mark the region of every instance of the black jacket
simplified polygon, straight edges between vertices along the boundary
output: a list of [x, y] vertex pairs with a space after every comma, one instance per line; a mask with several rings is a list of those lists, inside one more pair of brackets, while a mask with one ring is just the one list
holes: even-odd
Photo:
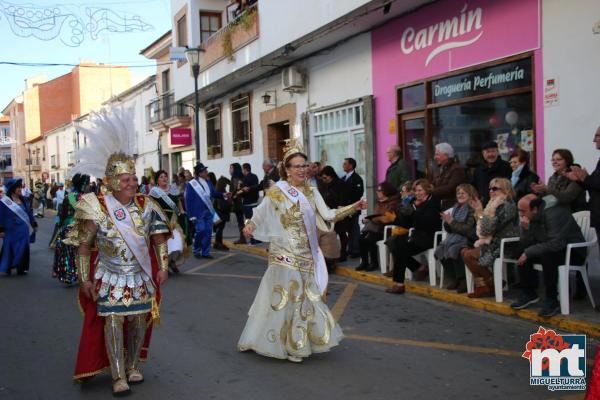
[[582, 183], [584, 188], [588, 191], [590, 197], [589, 204], [591, 212], [591, 226], [595, 227], [598, 230], [600, 230], [600, 159], [594, 171], [584, 179]]
[[250, 172], [242, 179], [242, 187], [247, 187], [251, 188], [249, 192], [243, 194], [242, 199], [243, 205], [257, 204], [259, 198], [259, 194], [257, 190], [252, 190], [253, 187], [257, 186], [259, 182], [256, 174]]
[[[529, 229], [526, 230], [521, 227], [520, 244], [528, 258], [536, 258], [546, 253], [566, 250], [567, 244], [581, 242], [585, 241], [580, 228], [567, 207], [558, 204], [555, 197], [549, 196], [544, 198], [536, 215], [530, 222]], [[573, 249], [584, 257], [585, 253], [585, 249]]]
[[346, 187], [345, 191], [347, 195], [344, 203], [339, 205], [347, 205], [352, 204], [360, 200], [364, 193], [364, 186], [363, 179], [354, 171], [350, 177], [345, 182], [342, 177], [342, 181]]
[[252, 187], [251, 186], [251, 191], [257, 191], [255, 192], [263, 191], [269, 187], [268, 184], [269, 181], [278, 182], [280, 179], [279, 173], [277, 169], [277, 167], [273, 167], [269, 173], [264, 176], [263, 180], [260, 181], [260, 183]]
[[526, 195], [532, 193], [531, 186], [532, 183], [539, 183], [539, 176], [529, 169], [528, 164], [525, 164], [519, 176], [517, 183], [513, 186], [516, 193], [516, 201], [517, 201]]
[[434, 233], [441, 229], [441, 220], [440, 215], [441, 209], [439, 200], [432, 196], [430, 198], [418, 206], [414, 203], [410, 206], [414, 210], [410, 216], [411, 224], [414, 230], [409, 240], [424, 249], [427, 249], [433, 247]]
[[497, 178], [505, 178], [510, 180], [512, 174], [512, 170], [509, 163], [499, 157], [492, 165], [488, 165], [485, 161], [475, 169], [472, 184], [477, 190], [481, 198], [484, 205], [489, 201], [489, 184], [492, 179]]

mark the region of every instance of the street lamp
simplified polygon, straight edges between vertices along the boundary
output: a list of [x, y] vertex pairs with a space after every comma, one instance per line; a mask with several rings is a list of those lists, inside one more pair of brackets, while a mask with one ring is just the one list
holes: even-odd
[[198, 85], [198, 79], [200, 67], [200, 53], [206, 51], [199, 47], [194, 48], [189, 48], [185, 50], [186, 57], [190, 65], [192, 73], [194, 77], [195, 109], [195, 125], [196, 155], [196, 162], [200, 162], [200, 145], [199, 122], [199, 108]]

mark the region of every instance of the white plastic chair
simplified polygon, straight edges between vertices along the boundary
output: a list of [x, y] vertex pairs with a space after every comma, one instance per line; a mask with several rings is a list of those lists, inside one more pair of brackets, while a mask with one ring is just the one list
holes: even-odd
[[[514, 259], [508, 258], [505, 255], [505, 244], [513, 242], [517, 242], [521, 239], [518, 237], [509, 237], [501, 240], [500, 251], [500, 256], [494, 260], [493, 271], [495, 296], [496, 302], [503, 302], [503, 290], [508, 290], [507, 265], [509, 263], [516, 265], [518, 260]], [[503, 285], [503, 280], [507, 284]]]
[[[493, 270], [495, 298], [496, 302], [503, 302], [503, 290], [507, 290], [508, 286], [507, 273], [507, 263], [517, 264], [517, 260], [508, 258], [505, 255], [505, 245], [508, 243], [520, 241], [518, 237], [502, 238], [500, 245], [500, 256], [494, 260]], [[474, 292], [474, 281], [472, 273], [465, 264], [465, 275], [468, 294]], [[503, 288], [503, 281], [507, 283]]]
[[[590, 254], [592, 250], [597, 244], [597, 238], [595, 229], [590, 227], [590, 211], [583, 211], [572, 214], [581, 229], [585, 242], [568, 244], [566, 250], [565, 265], [558, 266], [559, 275], [558, 290], [561, 310], [561, 314], [568, 315], [570, 311], [569, 280], [569, 272], [574, 271], [579, 271], [582, 275], [588, 296], [593, 308], [595, 308], [595, 303], [591, 289], [587, 269], [591, 259]], [[574, 248], [587, 248], [586, 256], [582, 265], [571, 265], [571, 253]]]
[[[398, 227], [397, 225], [386, 225], [384, 228], [384, 239], [377, 242], [381, 273], [387, 272], [389, 266], [393, 265], [393, 256], [385, 242], [392, 233], [392, 229]], [[412, 271], [407, 268], [405, 274], [405, 279], [412, 280]]]
[[388, 269], [388, 263], [390, 266], [392, 262], [391, 259], [391, 253], [390, 253], [387, 245], [385, 245], [385, 242], [391, 234], [393, 228], [397, 227], [397, 225], [386, 225], [384, 228], [384, 239], [377, 242], [379, 262], [381, 272], [386, 273]]
[[[442, 231], [437, 231], [434, 235], [434, 241], [433, 248], [428, 249], [412, 257], [419, 262], [425, 261], [428, 266], [429, 276], [429, 280], [430, 286], [436, 286], [437, 280], [437, 270], [440, 269], [441, 270], [441, 264], [435, 259], [434, 254], [435, 249], [438, 243], [442, 241], [440, 239], [443, 235]], [[413, 234], [414, 228], [409, 228], [409, 237]], [[408, 267], [406, 271], [409, 271]]]

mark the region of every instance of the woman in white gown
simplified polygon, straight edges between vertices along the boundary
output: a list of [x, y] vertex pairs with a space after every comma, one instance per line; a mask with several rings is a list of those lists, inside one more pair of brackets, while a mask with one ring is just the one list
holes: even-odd
[[366, 202], [362, 200], [354, 204], [336, 209], [329, 209], [317, 189], [305, 182], [307, 160], [296, 140], [291, 139], [285, 148], [283, 167], [281, 173], [282, 179], [269, 189], [260, 205], [254, 211], [253, 218], [247, 222], [243, 233], [248, 237], [253, 236], [260, 240], [270, 242], [268, 267], [249, 312], [249, 317], [238, 344], [238, 351], [252, 350], [261, 355], [298, 362], [313, 353], [325, 352], [339, 343], [344, 335], [323, 300], [327, 285], [328, 276], [324, 258], [318, 245], [317, 227], [322, 230], [332, 230], [334, 222], [342, 219], [366, 207]]

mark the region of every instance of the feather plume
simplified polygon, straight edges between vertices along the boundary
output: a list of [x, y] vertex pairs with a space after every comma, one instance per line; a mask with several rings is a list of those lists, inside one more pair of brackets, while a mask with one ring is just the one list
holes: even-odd
[[80, 127], [78, 131], [87, 138], [87, 147], [82, 148], [75, 153], [76, 165], [69, 172], [69, 177], [77, 173], [90, 175], [99, 178], [104, 177], [108, 159], [113, 154], [120, 152], [130, 155], [132, 154], [130, 135], [134, 135], [134, 106], [128, 108], [120, 107], [108, 108], [104, 108], [98, 112], [92, 112], [90, 115], [90, 127]]

